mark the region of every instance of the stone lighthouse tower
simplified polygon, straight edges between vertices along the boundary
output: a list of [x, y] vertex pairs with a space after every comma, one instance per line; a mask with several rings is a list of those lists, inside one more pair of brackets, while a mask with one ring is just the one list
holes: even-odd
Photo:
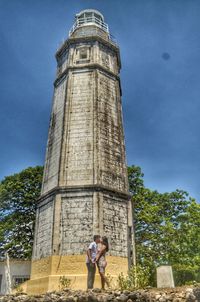
[[121, 67], [119, 49], [116, 43], [111, 39], [108, 27], [101, 12], [91, 9], [87, 9], [76, 15], [76, 19], [67, 39], [56, 53], [57, 67], [57, 73], [54, 88], [53, 104], [50, 123], [41, 196], [38, 202], [31, 279], [28, 284], [32, 292], [51, 290], [58, 286], [59, 277], [64, 275], [71, 279], [73, 288], [86, 288], [86, 272], [85, 259], [86, 249], [94, 234], [98, 234], [109, 237], [110, 249], [107, 259], [108, 263], [107, 271], [115, 277], [121, 272], [127, 273], [128, 259], [130, 253], [132, 220], [128, 189], [122, 114], [121, 91], [119, 73]]

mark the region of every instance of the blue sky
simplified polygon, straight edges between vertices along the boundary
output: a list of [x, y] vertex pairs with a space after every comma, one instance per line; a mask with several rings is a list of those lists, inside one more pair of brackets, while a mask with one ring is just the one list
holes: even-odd
[[196, 0], [86, 0], [79, 1], [59, 0], [0, 0], [0, 135], [1, 139], [0, 156], [0, 179], [7, 175], [17, 172], [29, 166], [42, 165], [44, 160], [51, 106], [56, 66], [54, 55], [59, 43], [68, 36], [68, 32], [74, 21], [74, 15], [82, 9], [93, 8], [100, 10], [104, 16], [121, 49], [122, 70], [121, 72], [124, 120], [128, 164], [140, 165], [145, 175], [145, 183], [147, 187], [164, 192], [179, 188], [187, 191], [198, 200], [200, 196], [200, 136], [199, 132], [200, 128], [200, 20], [199, 16], [200, 6], [200, 1]]

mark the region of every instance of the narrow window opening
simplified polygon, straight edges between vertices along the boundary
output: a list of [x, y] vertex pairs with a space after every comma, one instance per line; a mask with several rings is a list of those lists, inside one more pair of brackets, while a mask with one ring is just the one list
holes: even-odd
[[87, 49], [83, 49], [81, 50], [80, 51], [80, 59], [87, 59]]

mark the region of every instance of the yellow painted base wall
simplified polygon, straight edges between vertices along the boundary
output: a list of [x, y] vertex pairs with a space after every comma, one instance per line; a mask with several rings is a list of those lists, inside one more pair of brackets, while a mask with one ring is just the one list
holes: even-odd
[[[65, 255], [63, 256], [52, 256], [44, 258], [39, 260], [35, 260], [32, 262], [31, 275], [31, 280], [26, 282], [26, 292], [29, 294], [38, 294], [59, 289], [59, 279], [61, 276], [65, 276], [71, 280], [71, 289], [80, 289], [85, 290], [87, 286], [87, 270], [85, 262], [85, 255]], [[118, 275], [122, 272], [127, 275], [128, 267], [128, 260], [127, 258], [112, 256], [107, 256], [106, 258], [108, 263], [106, 271], [113, 279], [116, 279]], [[94, 287], [101, 288], [100, 278], [97, 270]]]

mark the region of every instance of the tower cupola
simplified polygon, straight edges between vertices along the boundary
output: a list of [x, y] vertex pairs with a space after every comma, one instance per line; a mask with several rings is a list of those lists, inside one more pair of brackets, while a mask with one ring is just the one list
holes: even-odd
[[85, 26], [91, 26], [89, 25], [95, 26], [102, 29], [104, 31], [109, 34], [109, 30], [108, 26], [104, 21], [104, 16], [98, 11], [94, 9], [86, 9], [77, 14], [76, 13], [75, 19], [75, 23], [74, 23], [72, 28], [69, 33], [69, 36], [71, 36], [76, 29]]

